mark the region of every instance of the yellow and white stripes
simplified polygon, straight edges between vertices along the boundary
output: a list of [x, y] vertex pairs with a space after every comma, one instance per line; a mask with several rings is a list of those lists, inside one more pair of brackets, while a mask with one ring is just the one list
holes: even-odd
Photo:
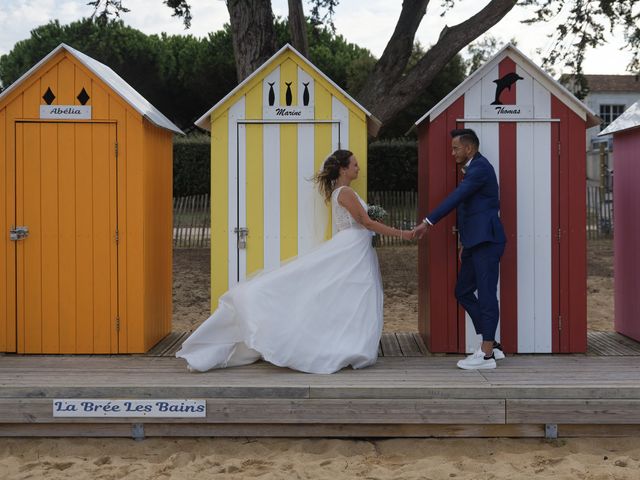
[[[362, 196], [366, 196], [366, 114], [358, 109], [342, 94], [313, 71], [304, 68], [290, 58], [285, 58], [242, 95], [237, 96], [226, 112], [212, 119], [212, 308], [216, 307], [219, 296], [229, 288], [257, 271], [276, 268], [285, 260], [306, 253], [331, 235], [330, 225], [324, 220], [331, 215], [317, 215], [319, 196], [311, 179], [327, 156], [337, 148], [352, 149], [358, 158], [362, 177], [353, 185]], [[274, 117], [276, 107], [302, 111], [298, 118]], [[246, 249], [238, 248], [237, 228], [248, 228]], [[329, 206], [322, 205], [328, 212]]]

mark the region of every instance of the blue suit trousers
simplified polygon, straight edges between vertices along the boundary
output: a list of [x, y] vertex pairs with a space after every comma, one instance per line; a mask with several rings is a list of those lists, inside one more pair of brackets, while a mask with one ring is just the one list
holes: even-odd
[[499, 318], [499, 306], [497, 296], [497, 284], [499, 276], [499, 263], [505, 247], [505, 243], [484, 242], [469, 248], [464, 248], [461, 257], [461, 265], [455, 289], [455, 295], [458, 301], [470, 316], [477, 334], [482, 335], [483, 341], [494, 341]]

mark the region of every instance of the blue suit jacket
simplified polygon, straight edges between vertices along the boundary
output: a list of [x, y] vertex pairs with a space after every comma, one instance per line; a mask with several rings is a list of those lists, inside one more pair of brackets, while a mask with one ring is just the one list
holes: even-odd
[[494, 169], [487, 159], [477, 152], [467, 170], [465, 176], [456, 189], [447, 196], [426, 218], [434, 225], [452, 210], [457, 207], [457, 223], [462, 245], [467, 249], [484, 242], [502, 243], [506, 241], [503, 227], [499, 217], [499, 189]]

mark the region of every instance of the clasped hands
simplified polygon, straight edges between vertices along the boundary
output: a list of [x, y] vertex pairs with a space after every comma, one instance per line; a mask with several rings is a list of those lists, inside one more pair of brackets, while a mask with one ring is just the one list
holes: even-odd
[[425, 223], [421, 223], [416, 226], [411, 230], [401, 230], [401, 238], [404, 240], [411, 241], [417, 239], [421, 239], [427, 231], [427, 226]]

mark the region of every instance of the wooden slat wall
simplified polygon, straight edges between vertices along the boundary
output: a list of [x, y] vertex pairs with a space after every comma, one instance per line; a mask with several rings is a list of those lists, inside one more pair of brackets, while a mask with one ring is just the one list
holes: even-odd
[[[159, 162], [170, 166], [162, 172], [143, 167], [144, 143], [143, 119], [127, 103], [69, 54], [63, 51], [53, 57], [18, 88], [3, 99], [0, 109], [0, 171], [2, 175], [0, 186], [0, 226], [7, 231], [17, 220], [12, 213], [16, 211], [14, 187], [16, 183], [14, 131], [15, 119], [39, 119], [39, 105], [43, 103], [42, 94], [50, 87], [56, 97], [53, 104], [77, 104], [76, 97], [83, 87], [89, 95], [93, 122], [111, 122], [116, 125], [110, 132], [107, 141], [101, 138], [95, 125], [57, 123], [58, 152], [45, 152], [48, 167], [58, 155], [58, 175], [63, 183], [80, 175], [93, 179], [83, 184], [85, 195], [107, 189], [118, 192], [118, 198], [111, 199], [120, 210], [111, 209], [108, 215], [102, 217], [103, 206], [80, 203], [70, 212], [61, 207], [59, 229], [70, 233], [76, 231], [78, 221], [85, 228], [92, 228], [94, 234], [114, 239], [117, 220], [120, 242], [117, 256], [114, 247], [110, 252], [95, 252], [95, 245], [71, 241], [67, 247], [78, 250], [79, 261], [58, 257], [58, 264], [66, 267], [60, 270], [59, 285], [61, 294], [59, 310], [59, 333], [48, 331], [42, 336], [45, 348], [55, 350], [58, 337], [61, 352], [78, 342], [82, 351], [107, 352], [141, 352], [167, 329], [169, 319], [166, 313], [159, 318], [145, 313], [144, 295], [145, 263], [144, 234], [154, 223], [145, 217], [157, 218], [160, 207], [166, 212], [162, 217], [167, 252], [163, 257], [163, 278], [151, 274], [152, 280], [170, 285], [171, 199], [171, 168], [170, 153], [155, 151], [157, 157], [166, 156]], [[3, 234], [0, 245], [0, 351], [16, 352], [16, 299], [15, 243], [7, 241]], [[75, 150], [73, 146], [78, 134], [108, 144], [110, 151], [118, 140], [119, 146], [118, 175], [95, 172], [90, 162], [73, 160], [78, 157], [85, 159], [95, 151]], [[100, 299], [100, 306], [90, 307], [92, 293], [85, 290], [90, 283], [119, 285], [108, 289], [108, 299]], [[110, 266], [111, 276], [88, 261], [92, 256], [108, 254], [119, 262]], [[157, 201], [153, 211], [144, 200], [150, 185], [163, 191], [164, 205]], [[108, 317], [109, 326], [91, 327], [91, 322], [79, 322], [78, 319], [97, 314], [97, 309]], [[170, 134], [162, 133], [162, 142], [151, 139], [150, 143], [171, 151]], [[36, 309], [45, 307], [32, 302], [25, 306], [22, 289], [17, 304], [21, 308]], [[49, 252], [55, 250], [55, 240], [43, 242], [42, 254], [50, 258]], [[61, 201], [72, 200], [73, 190], [65, 189], [58, 185]], [[105, 304], [118, 305], [121, 328], [119, 332], [114, 328], [118, 310], [108, 310]], [[37, 297], [55, 310], [47, 291]], [[145, 175], [160, 174], [159, 184], [155, 184], [155, 176], [144, 185]], [[170, 312], [170, 300], [154, 307]], [[153, 318], [148, 329], [143, 324], [143, 318]], [[50, 197], [56, 192], [47, 190], [41, 194]], [[44, 129], [42, 135], [53, 135], [53, 131]], [[100, 276], [97, 283], [85, 279]], [[52, 272], [56, 270], [56, 265], [49, 263]], [[115, 171], [115, 156], [110, 168]], [[52, 223], [44, 215], [41, 221]], [[78, 290], [69, 287], [78, 283]]]
[[172, 136], [170, 132], [163, 130], [144, 121], [143, 125], [144, 137], [144, 211], [148, 213], [144, 215], [144, 348], [145, 352], [171, 332], [172, 308], [172, 182]]

